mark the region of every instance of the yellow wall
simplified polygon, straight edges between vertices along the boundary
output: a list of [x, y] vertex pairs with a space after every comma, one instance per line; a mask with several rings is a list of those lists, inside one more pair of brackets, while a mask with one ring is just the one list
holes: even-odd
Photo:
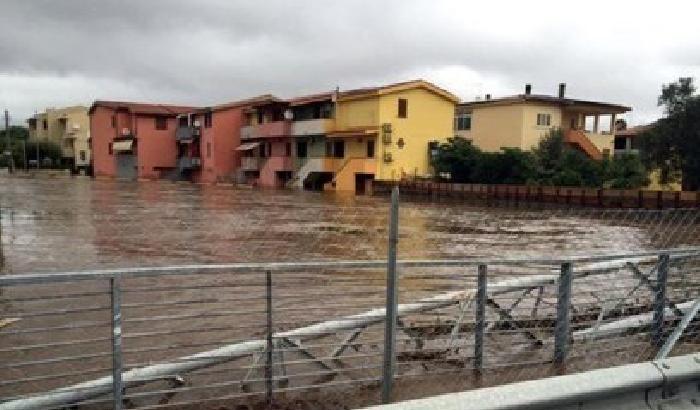
[[[381, 139], [381, 133], [377, 140], [376, 153], [378, 173], [374, 176], [378, 179], [399, 179], [403, 176], [430, 176], [432, 172], [429, 161], [428, 145], [430, 141], [444, 142], [453, 135], [453, 127], [455, 107], [455, 103], [441, 96], [422, 88], [415, 88], [382, 95], [379, 102], [379, 119], [381, 124], [392, 123], [392, 144], [384, 144]], [[398, 118], [398, 102], [399, 98], [405, 98], [407, 102], [407, 118]], [[384, 152], [391, 152], [393, 161], [389, 164], [383, 161]], [[398, 147], [399, 138], [403, 138], [405, 144], [403, 148]]]
[[485, 151], [498, 151], [503, 147], [521, 147], [522, 143], [523, 111], [522, 105], [501, 105], [493, 106], [475, 107], [472, 112], [471, 129], [469, 133], [469, 137], [474, 145]]
[[[556, 106], [541, 104], [524, 104], [522, 107], [522, 138], [521, 143], [518, 147], [524, 150], [529, 150], [537, 146], [540, 140], [548, 134], [553, 129], [562, 127], [562, 113], [560, 108]], [[550, 126], [537, 126], [537, 120], [538, 114], [549, 114], [551, 117]]]
[[379, 125], [379, 97], [375, 97], [351, 100], [342, 100], [337, 103], [336, 108], [336, 130], [344, 130], [361, 127], [375, 127]]

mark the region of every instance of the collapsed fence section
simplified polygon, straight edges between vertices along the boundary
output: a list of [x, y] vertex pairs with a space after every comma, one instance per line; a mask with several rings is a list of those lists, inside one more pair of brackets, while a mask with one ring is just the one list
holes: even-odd
[[[221, 406], [248, 403], [323, 400], [325, 404], [344, 393], [343, 403], [356, 407], [379, 402], [382, 386], [392, 385], [384, 399], [395, 400], [523, 380], [654, 358], [700, 293], [697, 271], [700, 266], [700, 249], [562, 259], [397, 261], [396, 298], [387, 298], [387, 261], [213, 265], [131, 269], [118, 271], [6, 276], [0, 278], [3, 294], [2, 317], [14, 319], [0, 330], [0, 398], [0, 409], [62, 408], [72, 404], [90, 408], [184, 408], [205, 403]], [[697, 350], [697, 323], [691, 319], [670, 350], [673, 355]], [[387, 311], [396, 313], [396, 326], [385, 326]]]

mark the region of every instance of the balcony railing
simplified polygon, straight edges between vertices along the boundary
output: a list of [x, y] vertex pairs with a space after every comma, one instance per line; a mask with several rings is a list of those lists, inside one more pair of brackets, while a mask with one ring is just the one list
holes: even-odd
[[261, 158], [259, 157], [242, 157], [241, 160], [241, 169], [245, 171], [254, 171], [259, 170], [261, 162]]
[[178, 127], [176, 131], [176, 140], [179, 142], [187, 142], [191, 141], [196, 137], [200, 137], [200, 131], [199, 127], [186, 126], [188, 127]]
[[314, 119], [310, 120], [293, 121], [291, 128], [291, 134], [296, 136], [311, 135], [323, 135], [334, 131], [334, 127], [335, 121], [332, 119]]
[[178, 167], [181, 171], [184, 170], [190, 170], [197, 169], [201, 167], [201, 158], [195, 157], [184, 156], [178, 158]]
[[275, 121], [261, 124], [245, 126], [241, 128], [241, 139], [272, 137], [282, 137], [291, 135], [291, 121]]

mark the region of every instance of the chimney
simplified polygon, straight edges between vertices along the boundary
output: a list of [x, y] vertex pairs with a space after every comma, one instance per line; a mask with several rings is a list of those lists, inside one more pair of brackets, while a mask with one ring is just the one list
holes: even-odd
[[532, 87], [532, 85], [530, 84], [526, 84], [525, 87], [525, 95], [531, 95]]
[[560, 83], [559, 86], [559, 90], [558, 97], [562, 99], [565, 98], [566, 88], [566, 83]]
[[486, 100], [491, 100], [491, 94], [486, 94], [485, 97]]

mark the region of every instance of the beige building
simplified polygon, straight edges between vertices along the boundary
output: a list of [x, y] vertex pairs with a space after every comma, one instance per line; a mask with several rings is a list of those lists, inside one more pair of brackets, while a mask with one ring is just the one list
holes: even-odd
[[455, 135], [468, 139], [475, 145], [485, 151], [497, 151], [503, 148], [519, 148], [523, 150], [529, 150], [536, 146], [541, 139], [553, 129], [562, 129], [568, 142], [592, 158], [599, 159], [614, 152], [615, 124], [618, 115], [630, 111], [630, 107], [609, 103], [573, 99], [565, 96], [566, 84], [560, 84], [557, 96], [532, 94], [529, 83], [524, 94], [500, 98], [491, 98], [489, 94], [482, 100], [459, 104], [456, 110], [455, 123]]
[[27, 120], [29, 126], [30, 140], [41, 141], [50, 141], [60, 145], [62, 152], [62, 165], [68, 166], [77, 172], [89, 170], [91, 157], [89, 140], [90, 134], [88, 111], [87, 107], [81, 106], [73, 106], [61, 108], [48, 108], [44, 113], [39, 113]]

